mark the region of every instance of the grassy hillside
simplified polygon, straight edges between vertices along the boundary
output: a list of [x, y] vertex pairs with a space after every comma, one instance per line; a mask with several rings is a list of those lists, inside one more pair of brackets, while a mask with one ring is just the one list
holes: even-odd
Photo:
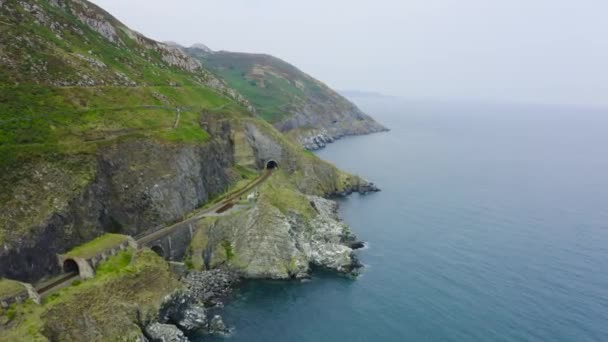
[[220, 75], [232, 86], [253, 102], [261, 117], [270, 122], [276, 122], [288, 115], [295, 108], [307, 100], [309, 95], [313, 95], [321, 101], [330, 101], [329, 97], [325, 86], [302, 72], [293, 66], [279, 59], [266, 55], [223, 52], [218, 52], [204, 56], [203, 61]]
[[238, 115], [248, 115], [235, 93], [227, 88], [196, 61], [179, 50], [150, 40], [127, 28], [104, 11], [86, 1], [70, 0], [55, 1], [37, 0], [27, 2], [6, 0], [0, 8], [0, 132], [0, 169], [5, 170], [20, 163], [20, 159], [55, 153], [87, 152], [95, 149], [96, 143], [133, 135], [145, 135], [169, 141], [204, 142], [208, 136], [198, 123], [201, 111], [221, 110]]
[[321, 82], [301, 71], [291, 64], [269, 55], [226, 52], [212, 52], [190, 47], [189, 52], [199, 59], [232, 87], [236, 89], [254, 105], [259, 115], [283, 132], [294, 131], [302, 133], [312, 130], [321, 131], [333, 138], [338, 138], [344, 135], [361, 134], [376, 132], [385, 129], [370, 117], [359, 110], [356, 106]]
[[[4, 318], [9, 329], [5, 329], [0, 323], [0, 341], [138, 341], [142, 333], [137, 324], [154, 317], [164, 296], [172, 292], [179, 287], [179, 283], [170, 272], [168, 264], [153, 252], [149, 250], [134, 251], [128, 250], [111, 257], [100, 265], [95, 278], [87, 281], [75, 281], [74, 284], [46, 298], [41, 305], [28, 302], [23, 305], [11, 307], [7, 310], [0, 308], [0, 321]], [[83, 314], [83, 303], [86, 303], [86, 314]]]

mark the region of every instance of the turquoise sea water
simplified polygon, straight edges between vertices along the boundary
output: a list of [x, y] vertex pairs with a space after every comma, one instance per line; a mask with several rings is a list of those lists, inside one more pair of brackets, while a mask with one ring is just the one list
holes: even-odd
[[358, 253], [367, 266], [362, 276], [354, 281], [318, 271], [310, 282], [250, 282], [237, 292], [224, 311], [226, 323], [237, 328], [232, 341], [608, 341], [608, 111], [564, 108], [409, 102], [386, 99], [357, 101], [366, 110], [393, 130], [389, 133], [344, 139], [319, 152], [319, 156], [377, 183], [384, 191], [366, 196], [355, 195], [341, 201], [341, 215], [370, 247]]

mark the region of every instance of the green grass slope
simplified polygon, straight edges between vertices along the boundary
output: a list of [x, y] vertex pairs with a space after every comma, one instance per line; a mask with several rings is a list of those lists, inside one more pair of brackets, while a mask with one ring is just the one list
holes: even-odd
[[344, 135], [363, 134], [385, 130], [382, 126], [358, 109], [355, 105], [321, 82], [308, 75], [289, 63], [269, 55], [226, 52], [227, 51], [211, 52], [194, 47], [187, 50], [199, 59], [232, 87], [239, 91], [254, 105], [259, 115], [283, 132], [295, 131], [304, 133], [311, 130], [325, 130], [327, 135], [336, 138]]
[[144, 135], [169, 141], [204, 142], [208, 136], [199, 126], [198, 120], [202, 110], [223, 110], [247, 116], [246, 102], [192, 58], [180, 50], [151, 40], [129, 29], [104, 11], [87, 1], [75, 0], [39, 0], [25, 1], [5, 0], [0, 8], [0, 167], [2, 172], [20, 163], [20, 159], [55, 153], [87, 152], [95, 149], [96, 143], [131, 135]]

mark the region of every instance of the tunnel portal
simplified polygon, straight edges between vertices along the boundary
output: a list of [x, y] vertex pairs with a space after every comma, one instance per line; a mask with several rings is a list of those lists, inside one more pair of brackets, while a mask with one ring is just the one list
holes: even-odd
[[156, 246], [151, 247], [152, 252], [153, 251], [159, 256], [163, 258], [165, 257], [164, 249], [160, 246], [158, 245], [154, 245]]
[[271, 170], [278, 168], [278, 163], [274, 160], [269, 160], [266, 164], [266, 169]]
[[63, 271], [66, 273], [80, 273], [79, 267], [77, 262], [75, 260], [71, 259], [66, 259], [63, 264]]

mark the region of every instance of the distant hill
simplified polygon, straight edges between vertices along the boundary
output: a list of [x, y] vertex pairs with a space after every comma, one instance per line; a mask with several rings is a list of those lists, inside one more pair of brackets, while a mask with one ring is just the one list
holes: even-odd
[[332, 89], [287, 62], [270, 55], [228, 52], [224, 51], [214, 52], [194, 46], [186, 50], [196, 57], [205, 65], [226, 81], [228, 85], [241, 93], [253, 104], [260, 116], [271, 123], [282, 132], [287, 132], [309, 148], [313, 149], [324, 146], [324, 143], [348, 135], [368, 134], [385, 130], [385, 128], [363, 112], [352, 103]]

